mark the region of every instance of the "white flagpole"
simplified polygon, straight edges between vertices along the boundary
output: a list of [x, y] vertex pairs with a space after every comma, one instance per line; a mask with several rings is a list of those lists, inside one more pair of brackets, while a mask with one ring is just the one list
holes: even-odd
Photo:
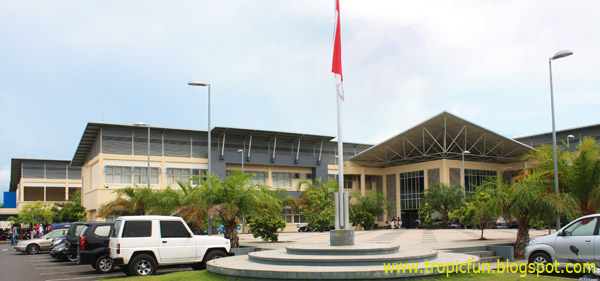
[[347, 217], [348, 215], [345, 211], [343, 196], [344, 190], [344, 182], [343, 161], [344, 163], [343, 154], [342, 114], [342, 100], [339, 94], [341, 84], [338, 84], [336, 93], [337, 99], [337, 130], [338, 134], [337, 138], [338, 144], [338, 174], [339, 196], [339, 203], [336, 207], [340, 216], [338, 219], [339, 223], [339, 229], [349, 229], [347, 223], [348, 219]]

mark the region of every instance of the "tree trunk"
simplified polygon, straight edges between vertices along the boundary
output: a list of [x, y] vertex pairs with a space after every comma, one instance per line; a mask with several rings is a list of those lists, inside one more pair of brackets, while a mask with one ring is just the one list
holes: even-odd
[[230, 240], [231, 246], [231, 248], [239, 248], [239, 238], [237, 230], [237, 225], [236, 221], [233, 221], [233, 223], [225, 223], [224, 228], [225, 226], [226, 231], [224, 237]]
[[524, 251], [529, 242], [529, 219], [520, 218], [518, 219], [519, 223], [517, 235], [517, 239], [515, 245], [515, 257], [516, 259], [520, 259], [524, 258]]

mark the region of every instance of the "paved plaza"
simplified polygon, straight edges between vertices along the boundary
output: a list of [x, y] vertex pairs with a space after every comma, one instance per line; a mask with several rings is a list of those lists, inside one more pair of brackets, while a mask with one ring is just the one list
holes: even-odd
[[[513, 244], [516, 240], [517, 229], [488, 229], [484, 231], [484, 237], [487, 240], [479, 240], [480, 234], [480, 230], [462, 229], [437, 229], [433, 230], [423, 229], [409, 229], [393, 230], [388, 229], [384, 230], [355, 231], [355, 244], [368, 243], [387, 243], [398, 244], [401, 248], [436, 249], [457, 248], [501, 244]], [[263, 249], [281, 249], [286, 246], [298, 244], [329, 244], [329, 232], [288, 232], [290, 233], [279, 233], [279, 242], [275, 243], [268, 242], [264, 242], [258, 238], [252, 237], [252, 234], [240, 234], [240, 244], [243, 246], [252, 246]], [[548, 234], [548, 230], [538, 230], [530, 229], [530, 239], [542, 236]]]

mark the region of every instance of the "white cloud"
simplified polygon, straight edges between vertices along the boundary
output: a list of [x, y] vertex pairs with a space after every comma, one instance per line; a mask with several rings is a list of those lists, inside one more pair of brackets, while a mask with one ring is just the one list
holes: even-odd
[[3, 165], [1, 169], [0, 170], [0, 192], [8, 191], [9, 190], [10, 174], [10, 169], [8, 165]]

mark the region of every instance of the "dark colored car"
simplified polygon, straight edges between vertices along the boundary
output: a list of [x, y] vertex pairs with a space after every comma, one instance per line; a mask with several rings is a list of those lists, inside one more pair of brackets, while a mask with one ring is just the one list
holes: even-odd
[[58, 238], [52, 241], [51, 248], [50, 256], [54, 259], [58, 260], [59, 261], [76, 261], [76, 256], [70, 255], [68, 255], [68, 249], [66, 241], [66, 235]]
[[109, 238], [114, 228], [114, 222], [93, 222], [88, 224], [82, 233], [78, 241], [77, 258], [79, 264], [89, 264], [99, 273], [107, 273], [112, 272], [114, 268], [113, 261], [109, 256], [109, 250], [108, 248]]
[[48, 232], [50, 232], [56, 229], [61, 229], [66, 228], [68, 229], [70, 227], [71, 223], [54, 223], [50, 225]]
[[68, 255], [70, 260], [72, 259], [76, 259], [78, 246], [78, 240], [82, 232], [91, 222], [73, 222], [70, 226], [66, 236], [67, 255]]

